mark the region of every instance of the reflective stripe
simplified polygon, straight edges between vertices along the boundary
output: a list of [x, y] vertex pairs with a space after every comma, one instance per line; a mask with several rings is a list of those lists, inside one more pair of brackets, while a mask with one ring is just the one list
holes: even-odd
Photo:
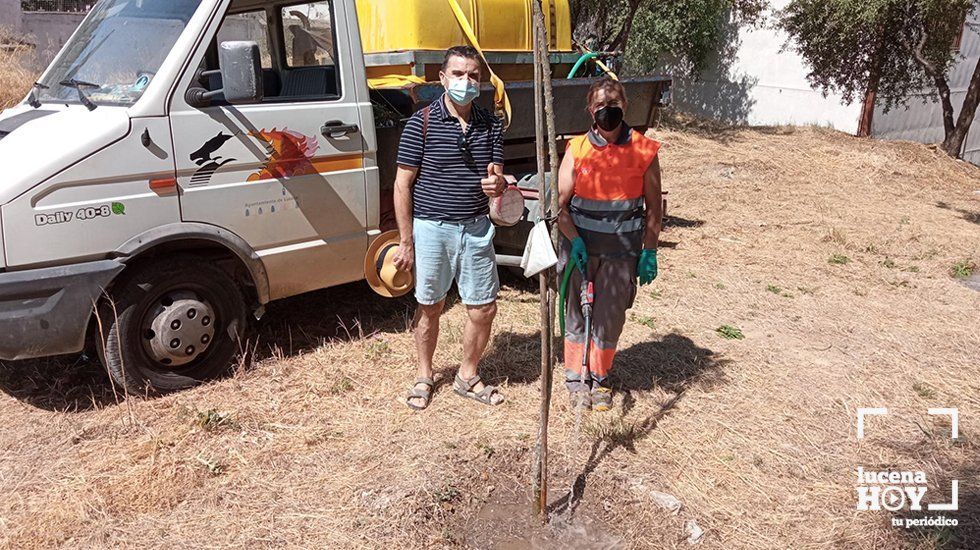
[[[597, 341], [594, 340], [589, 353], [589, 370], [591, 375], [599, 377], [603, 377], [608, 376], [612, 369], [615, 356], [617, 351], [615, 346], [610, 348], [603, 348], [599, 346]], [[565, 370], [572, 373], [580, 377], [582, 373], [582, 361], [584, 353], [584, 343], [577, 343], [572, 341], [566, 337], [564, 346], [565, 350]]]
[[619, 234], [640, 231], [645, 227], [645, 218], [639, 217], [622, 221], [613, 221], [597, 220], [571, 211], [571, 217], [575, 226], [584, 230], [610, 234]]
[[571, 200], [571, 205], [581, 209], [593, 211], [605, 212], [612, 211], [632, 211], [641, 208], [644, 204], [644, 197], [628, 200], [600, 200], [588, 199], [577, 196], [573, 196]]

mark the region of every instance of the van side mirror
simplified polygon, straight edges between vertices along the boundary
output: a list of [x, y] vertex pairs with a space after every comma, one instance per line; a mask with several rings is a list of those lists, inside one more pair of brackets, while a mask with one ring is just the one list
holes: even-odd
[[233, 104], [258, 102], [264, 98], [264, 93], [261, 62], [261, 54], [257, 43], [253, 41], [230, 41], [219, 43], [219, 64], [222, 77], [224, 98], [227, 102]]
[[208, 79], [214, 76], [221, 76], [222, 89], [208, 90], [199, 86], [194, 86], [187, 90], [186, 99], [189, 105], [196, 107], [207, 107], [215, 97], [223, 96], [225, 101], [232, 104], [256, 103], [264, 98], [263, 80], [259, 46], [253, 41], [227, 41], [220, 44], [218, 48], [220, 70], [198, 71], [195, 80]]

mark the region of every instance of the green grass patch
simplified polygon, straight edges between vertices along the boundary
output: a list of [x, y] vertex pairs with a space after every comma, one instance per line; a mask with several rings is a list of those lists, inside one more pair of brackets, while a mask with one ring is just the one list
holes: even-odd
[[716, 329], [716, 332], [722, 337], [726, 339], [735, 340], [735, 339], [740, 340], [745, 338], [743, 332], [737, 327], [730, 325], [722, 325]]
[[196, 411], [195, 416], [195, 423], [205, 431], [213, 431], [222, 428], [235, 426], [229, 413], [220, 412], [215, 409], [210, 409], [206, 411]]
[[977, 266], [971, 260], [963, 260], [953, 265], [950, 270], [951, 274], [954, 278], [968, 278], [973, 274]]
[[935, 392], [927, 384], [920, 382], [915, 382], [912, 387], [915, 392], [923, 399], [930, 399], [935, 396]]
[[651, 317], [647, 316], [636, 316], [633, 320], [638, 323], [651, 329], [655, 328], [655, 319]]
[[354, 389], [354, 385], [352, 380], [348, 376], [343, 376], [338, 380], [330, 387], [329, 392], [334, 395], [338, 395], [344, 393], [346, 393]]
[[843, 265], [847, 264], [852, 260], [848, 256], [841, 254], [833, 254], [828, 258], [828, 263], [836, 265]]
[[661, 291], [657, 289], [654, 289], [649, 292], [649, 296], [653, 299], [658, 300], [662, 298], [662, 291]]
[[781, 288], [775, 285], [771, 284], [767, 285], [767, 291], [774, 294], [779, 294], [783, 291], [782, 290]]
[[445, 486], [433, 492], [433, 496], [436, 501], [447, 503], [457, 500], [461, 495], [459, 489], [451, 485], [445, 485]]
[[881, 263], [882, 266], [889, 269], [894, 269], [896, 266], [895, 262], [891, 259], [889, 258], [885, 258]]

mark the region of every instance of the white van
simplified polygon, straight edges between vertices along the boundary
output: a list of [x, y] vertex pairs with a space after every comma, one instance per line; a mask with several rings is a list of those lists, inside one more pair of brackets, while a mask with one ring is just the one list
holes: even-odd
[[[308, 2], [244, 0], [100, 0], [26, 99], [0, 116], [0, 161], [7, 171], [0, 188], [0, 359], [21, 359], [79, 352], [93, 339], [114, 380], [134, 390], [174, 391], [217, 375], [231, 363], [249, 319], [269, 301], [363, 279], [363, 257], [371, 239], [381, 231], [385, 190], [391, 187], [398, 128], [376, 128], [375, 104], [398, 105], [368, 88], [354, 0]], [[648, 97], [651, 107], [667, 102], [668, 81], [648, 79], [631, 84]], [[516, 160], [534, 155], [527, 145], [530, 132], [512, 129], [507, 136]], [[438, 93], [415, 91], [397, 118], [402, 120]], [[520, 94], [529, 97], [529, 83], [514, 84], [515, 124], [521, 115]], [[633, 125], [645, 126], [650, 113], [642, 113]], [[573, 93], [584, 96], [580, 83]]]

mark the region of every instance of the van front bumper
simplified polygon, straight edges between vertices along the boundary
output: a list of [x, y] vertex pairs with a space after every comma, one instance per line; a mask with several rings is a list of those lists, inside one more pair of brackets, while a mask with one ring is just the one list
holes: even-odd
[[104, 289], [124, 268], [123, 264], [113, 259], [59, 267], [0, 273], [0, 359], [7, 360], [27, 359], [79, 352], [84, 348], [86, 331], [93, 309], [93, 304], [98, 300]]

